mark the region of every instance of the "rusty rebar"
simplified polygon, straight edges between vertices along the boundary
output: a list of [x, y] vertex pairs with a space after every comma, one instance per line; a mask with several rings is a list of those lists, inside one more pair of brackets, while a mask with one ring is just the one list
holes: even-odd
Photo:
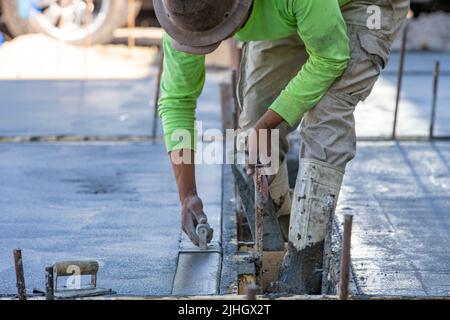
[[161, 43], [161, 47], [159, 48], [160, 58], [158, 65], [158, 70], [156, 82], [156, 86], [154, 104], [153, 124], [152, 125], [152, 137], [153, 141], [155, 141], [157, 133], [158, 123], [158, 104], [160, 96], [160, 92], [161, 80], [163, 71], [164, 55], [164, 51]]
[[263, 193], [264, 183], [263, 179], [265, 178], [262, 173], [262, 168], [256, 166], [255, 171], [255, 240], [254, 238], [255, 246], [255, 250], [259, 256], [262, 256], [263, 248], [263, 215], [265, 204], [265, 198]]
[[399, 108], [401, 97], [402, 86], [403, 82], [404, 68], [406, 49], [407, 40], [408, 32], [408, 25], [406, 22], [404, 29], [402, 37], [400, 55], [400, 59], [398, 71], [396, 101], [394, 113], [393, 129], [392, 134], [392, 140], [396, 139], [397, 132], [398, 116]]
[[436, 60], [435, 65], [433, 79], [433, 87], [431, 113], [431, 119], [430, 123], [429, 136], [431, 140], [435, 137], [434, 133], [435, 129], [436, 113], [437, 106], [438, 92], [439, 83], [440, 71], [440, 62]]
[[349, 282], [350, 272], [351, 250], [351, 235], [352, 231], [353, 215], [347, 213], [344, 217], [344, 227], [342, 245], [341, 261], [340, 272], [339, 295], [339, 300], [348, 300], [349, 294]]
[[254, 246], [255, 254], [256, 278], [257, 284], [261, 284], [262, 272], [263, 244], [264, 231], [263, 230], [263, 215], [266, 203], [264, 192], [264, 181], [265, 177], [263, 174], [263, 168], [256, 166], [255, 169], [255, 227], [255, 233]]
[[16, 277], [16, 285], [18, 292], [18, 296], [19, 300], [26, 300], [26, 291], [24, 275], [23, 262], [21, 249], [14, 249], [13, 253]]

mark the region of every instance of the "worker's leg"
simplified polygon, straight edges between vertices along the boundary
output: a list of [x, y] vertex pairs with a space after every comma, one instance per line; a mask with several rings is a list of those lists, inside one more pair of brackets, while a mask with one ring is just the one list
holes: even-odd
[[[374, 4], [379, 3], [383, 20], [383, 30], [369, 30], [367, 26], [368, 12], [368, 2], [355, 0], [347, 8], [343, 16], [347, 19], [351, 50], [351, 60], [347, 69], [341, 78], [337, 80], [317, 106], [305, 115], [301, 127], [300, 167], [295, 189], [291, 217], [288, 252], [284, 259], [280, 275], [280, 286], [291, 292], [301, 294], [320, 294], [323, 257], [323, 248], [328, 218], [327, 211], [327, 198], [331, 193], [337, 202], [346, 165], [355, 156], [356, 146], [355, 123], [353, 113], [357, 104], [368, 97], [383, 68], [387, 64], [391, 44], [396, 32], [406, 16], [407, 8], [401, 13], [392, 6], [398, 1], [374, 0]], [[358, 21], [362, 23], [350, 24]]]
[[[275, 41], [259, 41], [244, 43], [238, 94], [241, 107], [240, 127], [245, 130], [251, 129], [267, 110], [293, 77], [297, 74], [307, 59], [307, 55], [304, 45], [296, 34], [295, 36]], [[288, 217], [290, 213], [291, 203], [288, 181], [288, 174], [285, 157], [289, 149], [287, 135], [297, 128], [282, 124], [280, 128], [280, 169], [277, 175], [271, 180], [269, 189], [278, 215]], [[286, 221], [286, 234], [289, 219], [282, 219]]]

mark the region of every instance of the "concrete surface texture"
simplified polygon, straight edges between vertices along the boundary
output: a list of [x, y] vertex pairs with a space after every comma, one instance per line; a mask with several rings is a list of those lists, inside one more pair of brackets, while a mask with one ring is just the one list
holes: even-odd
[[[154, 77], [136, 80], [45, 81], [2, 81], [0, 88], [0, 136], [10, 136], [75, 135], [75, 136], [98, 135], [110, 136], [125, 135], [150, 135], [152, 130], [155, 84]], [[205, 129], [212, 128], [220, 128], [220, 118], [219, 91], [218, 84], [224, 76], [223, 72], [208, 73], [208, 82], [199, 101], [198, 120], [202, 121]], [[161, 125], [158, 125], [160, 136], [162, 133]]]
[[0, 167], [2, 179], [0, 205], [2, 213], [0, 217], [0, 293], [15, 293], [15, 279], [11, 253], [13, 248], [20, 247], [23, 252], [27, 289], [44, 288], [44, 267], [56, 261], [80, 259], [97, 259], [102, 263], [98, 286], [109, 287], [121, 293], [134, 294], [170, 294], [179, 245], [179, 215], [177, 195], [163, 145], [146, 144], [138, 145], [84, 145], [1, 144], [0, 149]]
[[[11, 250], [20, 246], [23, 250], [27, 288], [43, 288], [45, 266], [57, 260], [72, 259], [99, 259], [102, 264], [98, 285], [112, 288], [122, 294], [139, 295], [165, 295], [182, 292], [187, 286], [196, 285], [200, 293], [211, 294], [216, 289], [220, 267], [220, 257], [216, 251], [197, 261], [187, 258], [183, 268], [177, 269], [178, 251], [187, 252], [193, 249], [185, 237], [180, 235], [178, 197], [164, 146], [160, 143], [110, 143], [0, 144], [0, 294], [16, 292]], [[349, 167], [338, 214], [350, 210], [355, 213], [355, 232], [353, 250], [354, 265], [362, 292], [376, 294], [416, 294], [421, 295], [448, 294], [450, 279], [449, 227], [450, 146], [445, 143], [374, 144], [360, 143], [358, 156]], [[1, 81], [0, 88], [0, 136], [92, 135], [113, 137], [119, 135], [150, 135], [152, 125], [154, 82], [152, 76], [136, 80], [58, 81]], [[431, 100], [431, 75], [420, 75], [432, 71], [434, 60], [439, 59], [446, 74], [441, 80], [438, 108], [437, 133], [449, 134], [449, 112], [448, 73], [450, 69], [450, 54], [407, 54], [404, 96], [400, 108], [399, 130], [400, 134], [427, 134]], [[398, 55], [394, 54], [372, 96], [358, 107], [356, 112], [358, 136], [390, 134], [395, 97], [395, 74]], [[215, 233], [212, 246], [220, 249], [221, 170], [219, 166], [200, 166], [198, 170], [199, 189]], [[219, 82], [226, 76], [219, 72], [208, 72], [206, 88], [200, 100], [197, 116], [205, 129], [220, 128]], [[188, 281], [173, 283], [179, 273], [188, 272], [194, 263], [202, 267]]]
[[337, 211], [338, 218], [342, 220], [344, 213], [354, 213], [354, 224], [352, 242], [352, 259], [355, 273], [361, 292], [365, 294], [386, 295], [450, 296], [450, 164], [450, 144], [446, 142], [436, 143], [423, 142], [399, 143], [391, 142], [381, 143], [360, 143], [357, 157], [348, 167]]
[[153, 99], [155, 87], [154, 77], [140, 80], [130, 81], [122, 80], [114, 81], [108, 80], [96, 81], [3, 81], [0, 87], [0, 136], [26, 136], [65, 135], [145, 135], [151, 132], [153, 112]]
[[[410, 136], [415, 135], [428, 136], [429, 126], [431, 115], [433, 73], [435, 61], [440, 61], [442, 74], [440, 78], [437, 104], [436, 125], [435, 131], [437, 135], [450, 135], [450, 128], [448, 124], [450, 120], [450, 77], [450, 53], [420, 53], [408, 52], [405, 58], [405, 74], [403, 82], [402, 99], [399, 108], [398, 133], [401, 136]], [[361, 137], [368, 136], [391, 136], [397, 90], [397, 72], [399, 60], [399, 53], [393, 53], [387, 66], [368, 99], [357, 106], [355, 114], [357, 126], [357, 135]]]
[[[178, 196], [165, 148], [162, 143], [111, 143], [0, 144], [0, 195], [0, 294], [12, 294], [16, 292], [11, 250], [20, 246], [23, 252], [27, 290], [44, 287], [44, 266], [59, 260], [98, 259], [101, 263], [98, 286], [111, 288], [123, 295], [171, 295], [176, 270], [179, 248], [188, 247], [186, 239], [181, 237], [180, 228]], [[74, 135], [119, 135], [150, 134], [152, 109], [150, 103], [155, 86], [152, 79], [129, 81], [98, 81], [82, 83], [77, 81], [56, 82], [48, 81], [5, 81], [1, 83], [0, 136], [49, 135], [67, 134]], [[200, 194], [215, 231], [214, 245], [219, 246], [220, 236], [221, 172], [220, 166], [199, 166], [197, 173]], [[220, 127], [219, 83], [223, 73], [208, 74], [208, 80], [198, 108], [198, 120], [203, 120], [204, 129]], [[211, 288], [217, 288], [217, 278], [205, 277], [203, 285], [205, 294], [211, 294]], [[207, 260], [203, 270], [209, 270], [210, 274], [218, 274], [220, 260]]]

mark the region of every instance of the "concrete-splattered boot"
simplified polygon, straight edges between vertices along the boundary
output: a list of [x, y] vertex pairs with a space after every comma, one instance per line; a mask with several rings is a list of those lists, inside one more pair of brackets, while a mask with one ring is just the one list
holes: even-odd
[[327, 206], [327, 199], [329, 195], [334, 195], [336, 203], [339, 194], [345, 170], [320, 161], [308, 159], [301, 159], [293, 200], [290, 224], [288, 250], [283, 260], [278, 285], [278, 289], [282, 291], [297, 294], [320, 294], [322, 273], [324, 242], [327, 224], [329, 220]]

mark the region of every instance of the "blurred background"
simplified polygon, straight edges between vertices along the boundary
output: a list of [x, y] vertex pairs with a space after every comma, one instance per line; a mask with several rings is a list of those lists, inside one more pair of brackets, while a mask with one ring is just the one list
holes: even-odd
[[[0, 29], [3, 34], [3, 41], [6, 41], [1, 50], [0, 79], [26, 78], [128, 78], [144, 78], [152, 72], [150, 66], [155, 62], [162, 33], [155, 15], [152, 0], [0, 0]], [[226, 61], [216, 59], [220, 66], [226, 66]]]
[[[144, 77], [149, 74], [151, 68], [144, 68], [154, 63], [162, 33], [154, 12], [152, 0], [0, 0], [0, 27], [1, 41], [5, 42], [0, 52], [0, 79], [27, 78], [63, 78], [92, 77], [99, 78], [122, 77], [128, 78], [137, 77]], [[445, 0], [411, 0], [411, 18], [407, 44], [407, 49], [417, 51], [450, 51], [450, 2]], [[208, 65], [227, 67], [232, 63], [229, 51], [223, 49], [213, 54], [214, 59], [209, 58]], [[394, 46], [394, 52], [400, 49], [400, 38]], [[109, 65], [118, 61], [114, 59], [119, 59], [120, 63], [109, 69]], [[80, 47], [89, 47], [90, 50], [81, 50]]]

